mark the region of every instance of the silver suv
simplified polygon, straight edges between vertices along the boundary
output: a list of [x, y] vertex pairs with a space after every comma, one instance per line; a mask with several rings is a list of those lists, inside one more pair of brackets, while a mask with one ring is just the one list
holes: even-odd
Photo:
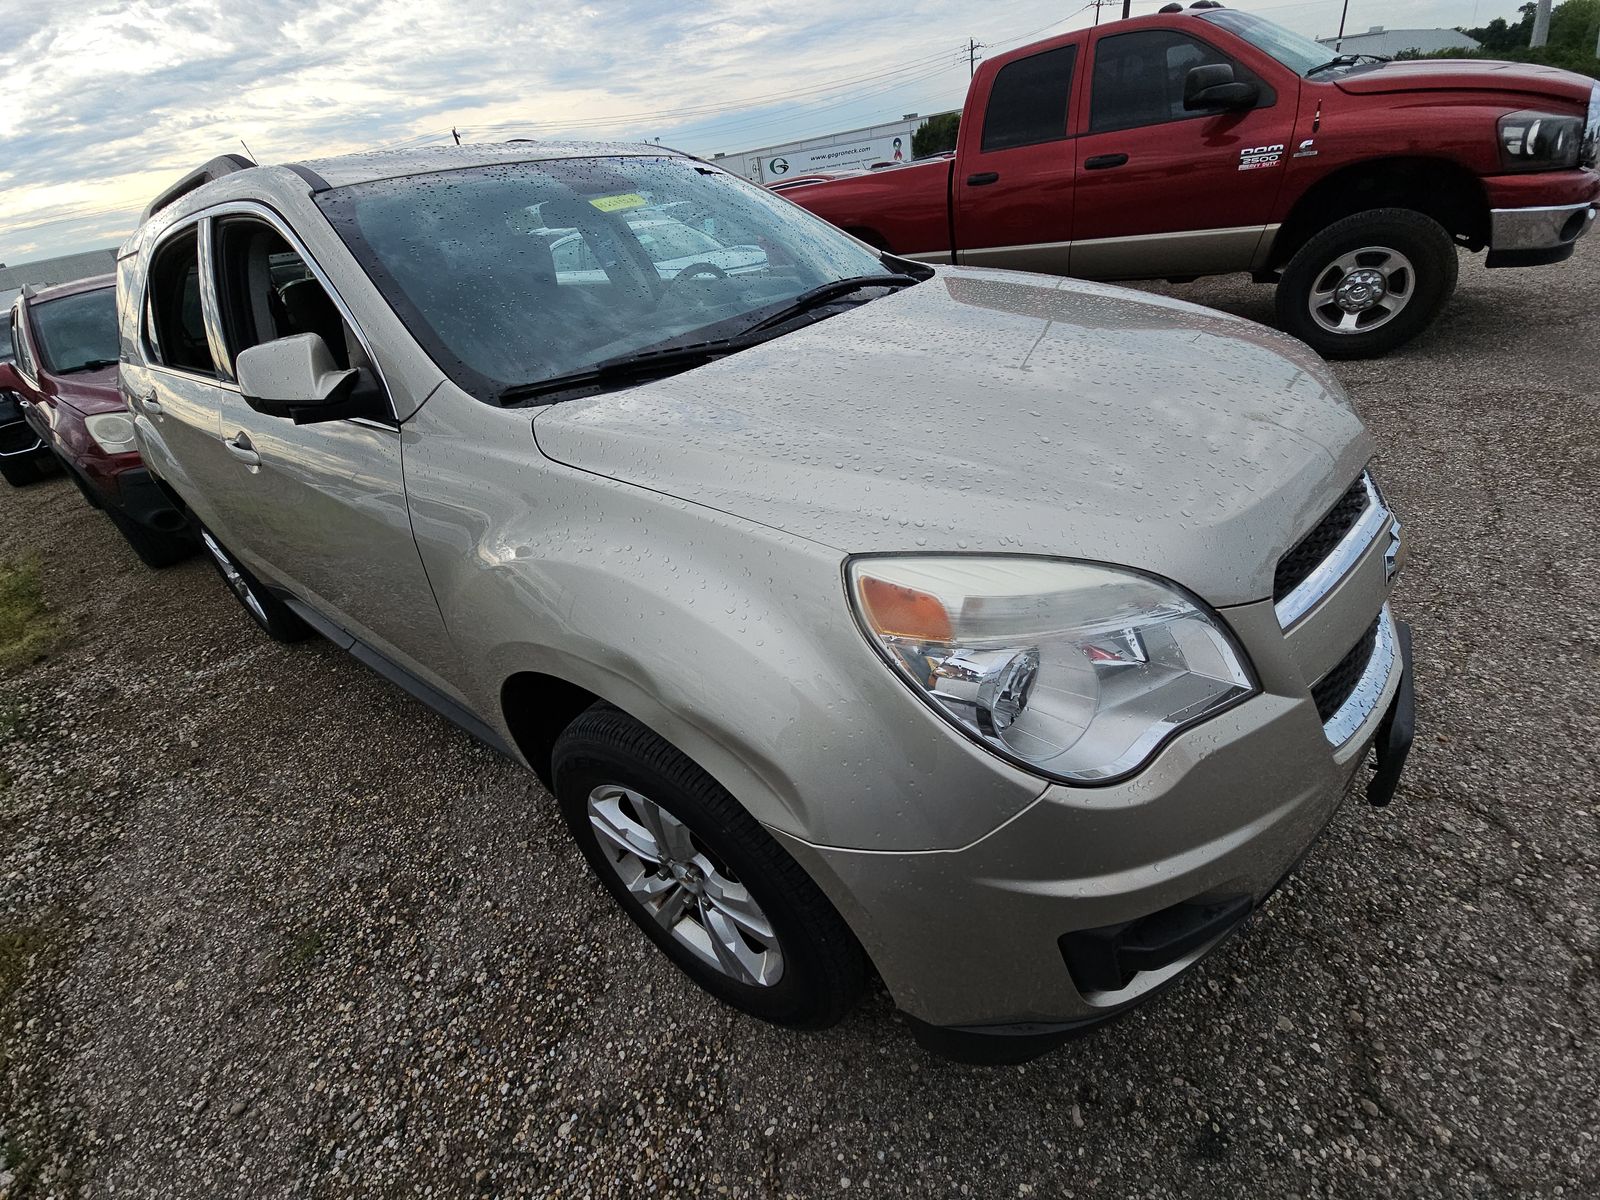
[[[118, 258], [122, 377], [146, 463], [195, 518], [218, 568], [258, 625], [283, 641], [319, 632], [545, 781], [594, 871], [660, 950], [722, 1001], [779, 1024], [818, 1028], [840, 1019], [875, 969], [923, 1042], [961, 1058], [1020, 1059], [1155, 992], [1231, 932], [1304, 855], [1365, 760], [1376, 759], [1372, 798], [1388, 800], [1411, 738], [1408, 640], [1385, 603], [1399, 560], [1399, 530], [1367, 470], [1373, 443], [1322, 362], [1293, 340], [1194, 306], [1071, 280], [918, 264], [885, 256], [713, 165], [654, 147], [544, 144], [368, 154], [271, 168], [217, 159], [160, 196]], [[661, 213], [740, 257], [654, 258], [639, 240]]]

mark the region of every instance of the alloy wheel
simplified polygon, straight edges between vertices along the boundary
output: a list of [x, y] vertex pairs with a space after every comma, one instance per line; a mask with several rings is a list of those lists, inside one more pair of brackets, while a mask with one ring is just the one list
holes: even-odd
[[201, 531], [202, 542], [217, 564], [226, 582], [243, 604], [265, 625], [269, 618], [249, 581], [208, 531]]
[[695, 956], [739, 983], [762, 987], [775, 986], [783, 975], [784, 956], [770, 920], [751, 894], [717, 857], [709, 853], [687, 824], [639, 792], [613, 783], [593, 788], [587, 802], [588, 816], [608, 864], [649, 916]]

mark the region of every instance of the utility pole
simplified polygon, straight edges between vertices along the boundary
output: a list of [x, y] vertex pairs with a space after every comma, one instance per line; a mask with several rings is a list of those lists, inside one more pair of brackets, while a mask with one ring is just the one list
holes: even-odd
[[1123, 0], [1122, 19], [1127, 20], [1131, 14], [1131, 0]]
[[1551, 15], [1551, 0], [1538, 0], [1536, 8], [1530, 42], [1530, 47], [1541, 47], [1546, 45], [1548, 41], [1550, 19]]
[[974, 39], [969, 39], [969, 80], [975, 73], [976, 50], [978, 46]]
[[1335, 44], [1335, 50], [1336, 54], [1342, 52], [1342, 40], [1344, 35], [1348, 9], [1349, 0], [1344, 0], [1338, 34]]
[[451, 132], [454, 139], [454, 143], [457, 145], [461, 145], [461, 138], [459, 132], [453, 127]]

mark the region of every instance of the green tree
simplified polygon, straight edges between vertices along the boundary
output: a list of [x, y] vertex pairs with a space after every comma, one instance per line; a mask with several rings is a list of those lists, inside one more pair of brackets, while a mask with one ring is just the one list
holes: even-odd
[[919, 158], [955, 149], [960, 118], [960, 113], [955, 111], [935, 115], [925, 120], [913, 133], [911, 144], [912, 158]]

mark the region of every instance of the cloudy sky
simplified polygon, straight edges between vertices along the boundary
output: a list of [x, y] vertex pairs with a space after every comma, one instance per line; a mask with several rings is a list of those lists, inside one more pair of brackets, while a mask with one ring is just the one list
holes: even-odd
[[[1093, 21], [1073, 0], [878, 0], [701, 0], [694, 4], [604, 0], [582, 6], [487, 0], [338, 0], [304, 3], [275, 0], [0, 0], [0, 262], [16, 262], [119, 242], [154, 192], [201, 161], [247, 144], [258, 161], [289, 161], [371, 146], [446, 140], [453, 125], [470, 141], [553, 135], [653, 138], [699, 153], [736, 151], [957, 106], [965, 91], [969, 37], [997, 51]], [[1514, 12], [1517, 0], [1350, 0], [1349, 29], [1474, 25]], [[1233, 6], [1263, 14], [1315, 37], [1336, 33], [1342, 0], [1233, 0]], [[1134, 0], [1134, 13], [1153, 12], [1161, 0]]]

